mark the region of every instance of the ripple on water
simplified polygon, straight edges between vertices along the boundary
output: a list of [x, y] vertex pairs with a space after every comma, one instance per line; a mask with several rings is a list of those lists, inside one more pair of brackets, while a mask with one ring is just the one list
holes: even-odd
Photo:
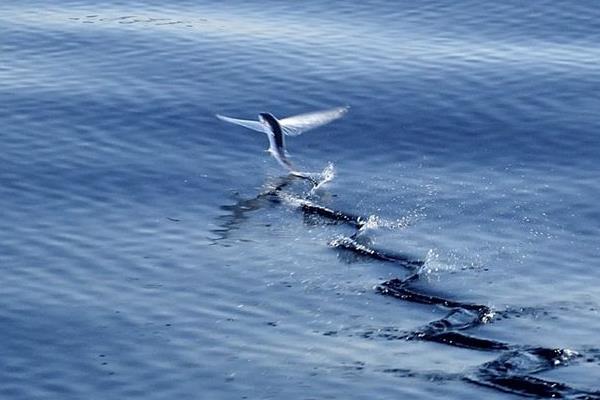
[[[318, 3], [237, 2], [233, 3], [179, 1], [175, 4], [72, 1], [52, 5], [29, 1], [0, 3], [0, 83], [1, 148], [0, 157], [0, 269], [3, 275], [0, 340], [0, 395], [8, 399], [107, 397], [158, 399], [186, 397], [201, 392], [209, 398], [314, 398], [482, 397], [483, 390], [460, 379], [497, 355], [433, 343], [365, 339], [363, 332], [410, 332], [446, 317], [445, 310], [389, 299], [374, 292], [373, 286], [407, 274], [401, 268], [343, 255], [326, 247], [332, 237], [352, 235], [352, 228], [307, 219], [294, 207], [282, 207], [270, 198], [257, 205], [252, 200], [280, 170], [266, 154], [264, 137], [221, 125], [213, 116], [218, 112], [250, 117], [263, 110], [282, 116], [343, 104], [353, 106], [348, 116], [327, 128], [289, 140], [289, 151], [304, 171], [320, 171], [331, 161], [338, 176], [310, 195], [315, 204], [368, 217], [362, 241], [427, 260], [425, 278], [418, 287], [456, 300], [492, 306], [502, 318], [472, 331], [486, 339], [523, 345], [574, 348], [590, 360], [535, 376], [594, 391], [597, 376], [598, 274], [593, 267], [598, 257], [597, 172], [598, 134], [598, 9], [593, 2], [555, 3], [408, 2]], [[485, 395], [504, 399], [503, 393], [485, 390]], [[293, 187], [293, 196], [303, 195], [307, 188]]]

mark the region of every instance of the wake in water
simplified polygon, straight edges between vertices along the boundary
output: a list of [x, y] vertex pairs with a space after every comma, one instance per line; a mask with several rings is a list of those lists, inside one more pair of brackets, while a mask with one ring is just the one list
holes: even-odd
[[[405, 227], [410, 220], [402, 219], [392, 223], [373, 215], [366, 217], [326, 207], [318, 203], [318, 190], [335, 177], [333, 165], [329, 164], [320, 174], [312, 174], [310, 178], [291, 175], [268, 187], [255, 198], [238, 203], [234, 210], [268, 199], [270, 204], [281, 203], [301, 210], [305, 215], [323, 219], [335, 224], [345, 224], [355, 229], [353, 235], [333, 238], [329, 243], [330, 247], [380, 262], [392, 263], [408, 269], [409, 275], [403, 279], [395, 278], [381, 283], [376, 289], [380, 294], [405, 301], [429, 305], [448, 310], [447, 316], [411, 331], [401, 331], [393, 327], [350, 332], [351, 336], [358, 335], [366, 339], [403, 340], [429, 341], [472, 350], [500, 353], [497, 358], [463, 374], [445, 374], [441, 373], [420, 375], [441, 380], [460, 380], [515, 394], [534, 397], [600, 400], [600, 391], [573, 388], [564, 383], [536, 378], [534, 374], [573, 364], [582, 360], [600, 362], [600, 349], [589, 349], [579, 352], [569, 349], [544, 347], [507, 343], [470, 335], [465, 332], [484, 324], [490, 324], [497, 320], [520, 316], [524, 310], [506, 310], [498, 312], [485, 305], [463, 302], [429, 293], [425, 289], [415, 288], [415, 283], [439, 264], [438, 255], [431, 251], [423, 261], [406, 254], [374, 248], [367, 233], [380, 229], [396, 229]], [[312, 187], [300, 196], [284, 190], [297, 178], [311, 183]], [[416, 376], [413, 372], [398, 368], [391, 368], [382, 371], [401, 376]], [[345, 332], [329, 331], [323, 335], [334, 336]]]

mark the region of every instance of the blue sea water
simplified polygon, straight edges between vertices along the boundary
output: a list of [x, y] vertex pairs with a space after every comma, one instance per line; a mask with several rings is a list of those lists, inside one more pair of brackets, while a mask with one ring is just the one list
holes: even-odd
[[[563, 367], [532, 370], [531, 377], [560, 383], [589, 394], [600, 391], [600, 209], [600, 67], [600, 9], [595, 1], [424, 1], [306, 2], [246, 1], [1, 1], [0, 7], [0, 399], [351, 399], [516, 398], [516, 391], [481, 386], [468, 380], [474, 370], [504, 354], [426, 341], [393, 339], [364, 332], [411, 331], [447, 315], [446, 308], [383, 297], [374, 287], [408, 272], [392, 263], [351, 256], [327, 244], [353, 230], [309, 219], [291, 202], [264, 201], [256, 196], [285, 173], [267, 153], [265, 136], [215, 119], [215, 113], [250, 119], [263, 110], [284, 116], [344, 105], [352, 107], [344, 118], [286, 142], [293, 160], [302, 170], [319, 172], [332, 162], [337, 175], [312, 198], [324, 207], [376, 218], [380, 223], [367, 233], [372, 245], [426, 260], [419, 290], [457, 301], [485, 305], [502, 317], [468, 330], [468, 335], [517, 346], [569, 349], [581, 355]], [[307, 194], [300, 184], [285, 189], [293, 197]]]

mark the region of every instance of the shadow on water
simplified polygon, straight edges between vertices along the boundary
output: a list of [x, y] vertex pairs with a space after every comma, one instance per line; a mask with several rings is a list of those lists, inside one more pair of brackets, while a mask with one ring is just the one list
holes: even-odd
[[234, 231], [237, 230], [242, 223], [249, 218], [246, 214], [260, 209], [272, 203], [277, 203], [281, 201], [277, 193], [290, 184], [296, 177], [290, 175], [285, 177], [280, 177], [273, 181], [267, 182], [264, 186], [264, 190], [254, 197], [249, 199], [241, 199], [232, 205], [223, 205], [218, 208], [227, 213], [218, 217], [217, 224], [218, 228], [209, 231], [217, 236], [211, 239], [213, 245], [220, 244], [227, 245], [223, 242], [229, 238]]
[[[383, 369], [382, 372], [405, 377], [421, 377], [425, 379], [438, 381], [459, 380], [514, 394], [533, 397], [600, 400], [600, 391], [588, 391], [571, 387], [564, 383], [536, 378], [534, 374], [573, 364], [583, 359], [597, 361], [599, 350], [587, 349], [581, 353], [568, 349], [543, 347], [506, 343], [470, 335], [466, 332], [478, 326], [510, 317], [511, 311], [496, 312], [486, 305], [463, 302], [445, 296], [435, 295], [414, 286], [424, 272], [425, 261], [417, 259], [406, 254], [375, 248], [363, 230], [370, 218], [325, 207], [313, 201], [310, 194], [299, 198], [285, 190], [300, 177], [288, 176], [266, 184], [264, 190], [254, 198], [241, 200], [235, 204], [220, 207], [229, 214], [220, 217], [220, 228], [212, 232], [219, 236], [213, 240], [215, 244], [226, 238], [248, 218], [248, 213], [273, 204], [284, 203], [294, 206], [303, 213], [305, 220], [311, 224], [317, 224], [321, 218], [325, 224], [343, 224], [353, 227], [356, 231], [351, 235], [330, 240], [329, 246], [337, 250], [342, 261], [350, 262], [367, 259], [399, 265], [410, 272], [406, 278], [395, 278], [381, 283], [376, 289], [380, 294], [405, 301], [434, 306], [447, 310], [447, 315], [412, 331], [401, 331], [395, 328], [372, 329], [361, 332], [345, 332], [350, 336], [359, 336], [365, 339], [401, 340], [410, 341], [428, 341], [471, 350], [500, 353], [497, 358], [463, 374], [423, 373], [400, 368]], [[334, 336], [344, 332], [328, 331], [323, 335]], [[319, 184], [311, 180], [312, 185]]]

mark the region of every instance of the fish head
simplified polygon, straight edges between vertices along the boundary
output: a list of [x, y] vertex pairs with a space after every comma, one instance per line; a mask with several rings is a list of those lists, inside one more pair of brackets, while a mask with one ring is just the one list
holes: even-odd
[[278, 125], [278, 123], [276, 119], [272, 114], [268, 113], [259, 113], [258, 118], [261, 123], [266, 126], [272, 131], [274, 131]]

